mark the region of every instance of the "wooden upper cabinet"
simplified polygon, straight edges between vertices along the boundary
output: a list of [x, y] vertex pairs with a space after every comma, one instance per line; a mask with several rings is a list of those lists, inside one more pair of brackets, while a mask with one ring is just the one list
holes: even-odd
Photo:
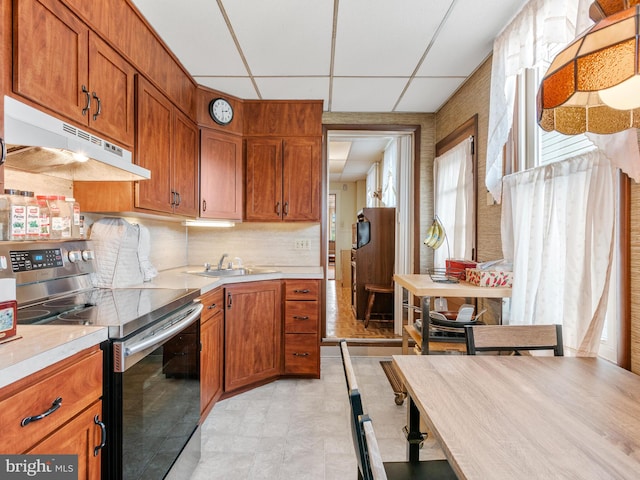
[[282, 220], [283, 207], [282, 202], [282, 139], [250, 138], [246, 140], [246, 194], [245, 205], [246, 211], [245, 220], [250, 221], [277, 221]]
[[133, 106], [134, 98], [133, 86], [135, 71], [127, 62], [97, 36], [63, 4], [54, 0], [22, 0], [14, 3], [14, 71], [13, 88], [16, 93], [38, 104], [83, 126], [88, 127], [126, 146], [132, 146], [134, 138]]
[[137, 105], [136, 120], [137, 126], [136, 163], [152, 172], [151, 179], [137, 182], [135, 207], [152, 210], [159, 212], [174, 213], [189, 216], [195, 216], [197, 212], [197, 170], [198, 134], [196, 126], [185, 116], [158, 90], [142, 77], [138, 77], [137, 88]]
[[135, 158], [137, 164], [151, 171], [151, 179], [137, 182], [136, 197], [136, 207], [163, 212], [172, 213], [175, 199], [171, 187], [171, 143], [172, 121], [172, 105], [166, 97], [141, 76], [137, 83], [137, 109], [136, 113], [137, 133]]
[[189, 216], [196, 216], [198, 211], [198, 170], [197, 166], [198, 156], [198, 130], [194, 122], [175, 107], [173, 107], [173, 122], [171, 163], [172, 167], [172, 196], [175, 196], [173, 208], [173, 213]]
[[88, 28], [63, 5], [53, 0], [23, 0], [14, 2], [14, 91], [21, 95], [79, 123], [87, 123], [89, 116], [86, 107], [89, 102], [88, 65]]
[[321, 159], [321, 140], [317, 138], [293, 138], [284, 140], [283, 157], [283, 200], [284, 204], [283, 219], [293, 221], [320, 221], [320, 181]]
[[201, 128], [200, 133], [200, 217], [204, 218], [219, 219], [242, 220], [243, 210], [243, 184], [242, 137], [217, 132], [207, 128]]
[[89, 117], [89, 123], [92, 128], [105, 135], [118, 140], [127, 145], [133, 146], [135, 133], [134, 114], [134, 91], [135, 69], [105, 43], [92, 33], [89, 37], [89, 83], [93, 102], [92, 111]]
[[246, 211], [245, 220], [250, 221], [320, 221], [320, 177], [321, 139], [298, 137], [281, 139], [259, 138], [246, 139]]

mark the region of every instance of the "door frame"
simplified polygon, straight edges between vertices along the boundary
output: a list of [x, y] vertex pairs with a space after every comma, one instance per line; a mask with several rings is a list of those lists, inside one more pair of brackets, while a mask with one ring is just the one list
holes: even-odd
[[324, 283], [321, 289], [321, 340], [326, 338], [326, 290], [328, 258], [328, 221], [327, 216], [328, 210], [327, 199], [329, 191], [328, 178], [328, 131], [337, 131], [397, 132], [412, 135], [413, 164], [413, 220], [412, 224], [413, 250], [413, 273], [419, 271], [420, 251], [418, 247], [420, 236], [420, 149], [421, 125], [411, 124], [323, 124], [322, 140], [322, 165], [321, 198], [321, 250], [321, 263], [324, 273]]

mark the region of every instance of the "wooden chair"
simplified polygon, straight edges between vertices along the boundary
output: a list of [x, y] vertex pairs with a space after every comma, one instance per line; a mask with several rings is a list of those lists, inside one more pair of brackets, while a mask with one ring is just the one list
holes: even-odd
[[342, 339], [340, 346], [350, 406], [350, 423], [355, 450], [357, 455], [358, 471], [358, 480], [403, 480], [414, 479], [453, 480], [457, 478], [447, 460], [435, 460], [415, 462], [383, 462], [370, 418], [364, 414], [361, 397], [358, 388], [346, 341]]
[[509, 351], [519, 355], [521, 351], [544, 350], [552, 350], [555, 356], [563, 356], [562, 325], [474, 325], [465, 327], [466, 333], [467, 354], [474, 355], [478, 352], [492, 351], [497, 352]]
[[[367, 328], [373, 314], [374, 315], [380, 317], [378, 320], [385, 321], [389, 321], [393, 322], [393, 314], [373, 312], [376, 295], [389, 294], [393, 297], [394, 293], [394, 286], [392, 281], [391, 285], [369, 284], [365, 284], [365, 291], [368, 292], [368, 301], [367, 308], [365, 312], [364, 327]], [[389, 316], [392, 318], [385, 318]]]

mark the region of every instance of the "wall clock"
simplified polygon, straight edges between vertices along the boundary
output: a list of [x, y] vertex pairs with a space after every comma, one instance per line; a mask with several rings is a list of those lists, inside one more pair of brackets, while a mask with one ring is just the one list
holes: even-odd
[[221, 125], [227, 125], [232, 122], [233, 116], [233, 108], [228, 101], [222, 98], [216, 98], [211, 101], [209, 105], [209, 112], [212, 119], [217, 123]]

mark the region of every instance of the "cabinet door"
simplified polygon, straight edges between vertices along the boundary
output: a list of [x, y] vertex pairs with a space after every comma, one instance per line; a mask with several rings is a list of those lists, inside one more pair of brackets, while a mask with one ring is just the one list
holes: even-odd
[[291, 221], [320, 221], [320, 171], [321, 143], [320, 139], [302, 139], [285, 139], [283, 153], [283, 219]]
[[94, 34], [90, 34], [89, 39], [89, 82], [91, 93], [98, 98], [92, 98], [91, 111], [89, 115], [90, 126], [95, 130], [129, 147], [134, 146], [134, 89], [135, 69], [105, 43]]
[[281, 318], [281, 291], [280, 280], [231, 285], [225, 289], [225, 391], [231, 391], [260, 381], [278, 376], [281, 370], [282, 325]]
[[151, 179], [137, 182], [135, 203], [136, 207], [168, 213], [172, 213], [173, 196], [171, 192], [171, 157], [172, 105], [167, 98], [142, 77], [138, 75], [137, 88], [137, 101], [136, 124], [137, 128], [136, 155], [136, 163], [141, 166], [151, 171]]
[[201, 132], [200, 145], [200, 216], [204, 218], [242, 220], [243, 208], [242, 200], [243, 196], [242, 140], [240, 137], [219, 133], [212, 130], [203, 128]]
[[202, 324], [201, 329], [201, 414], [203, 420], [212, 407], [214, 403], [221, 395], [223, 386], [224, 348], [224, 316], [221, 309], [217, 314]]
[[198, 209], [198, 130], [195, 124], [175, 107], [173, 107], [173, 127], [170, 142], [172, 146], [172, 170], [171, 179], [172, 191], [175, 192], [174, 213], [183, 215], [196, 216]]
[[95, 418], [102, 419], [102, 402], [99, 401], [73, 419], [26, 453], [33, 454], [47, 454], [56, 455], [69, 454], [78, 455], [78, 464], [77, 479], [82, 480], [101, 480], [101, 449], [96, 450], [98, 455], [94, 455], [96, 447], [101, 446], [102, 432], [100, 425], [95, 422]]
[[23, 96], [81, 124], [88, 124], [88, 112], [82, 109], [87, 106], [88, 99], [82, 88], [88, 91], [88, 28], [63, 5], [54, 0], [23, 0], [14, 2], [14, 91]]
[[245, 206], [246, 212], [245, 219], [249, 221], [281, 221], [283, 209], [282, 198], [282, 141], [278, 139], [271, 139], [253, 138], [246, 141], [246, 193]]

